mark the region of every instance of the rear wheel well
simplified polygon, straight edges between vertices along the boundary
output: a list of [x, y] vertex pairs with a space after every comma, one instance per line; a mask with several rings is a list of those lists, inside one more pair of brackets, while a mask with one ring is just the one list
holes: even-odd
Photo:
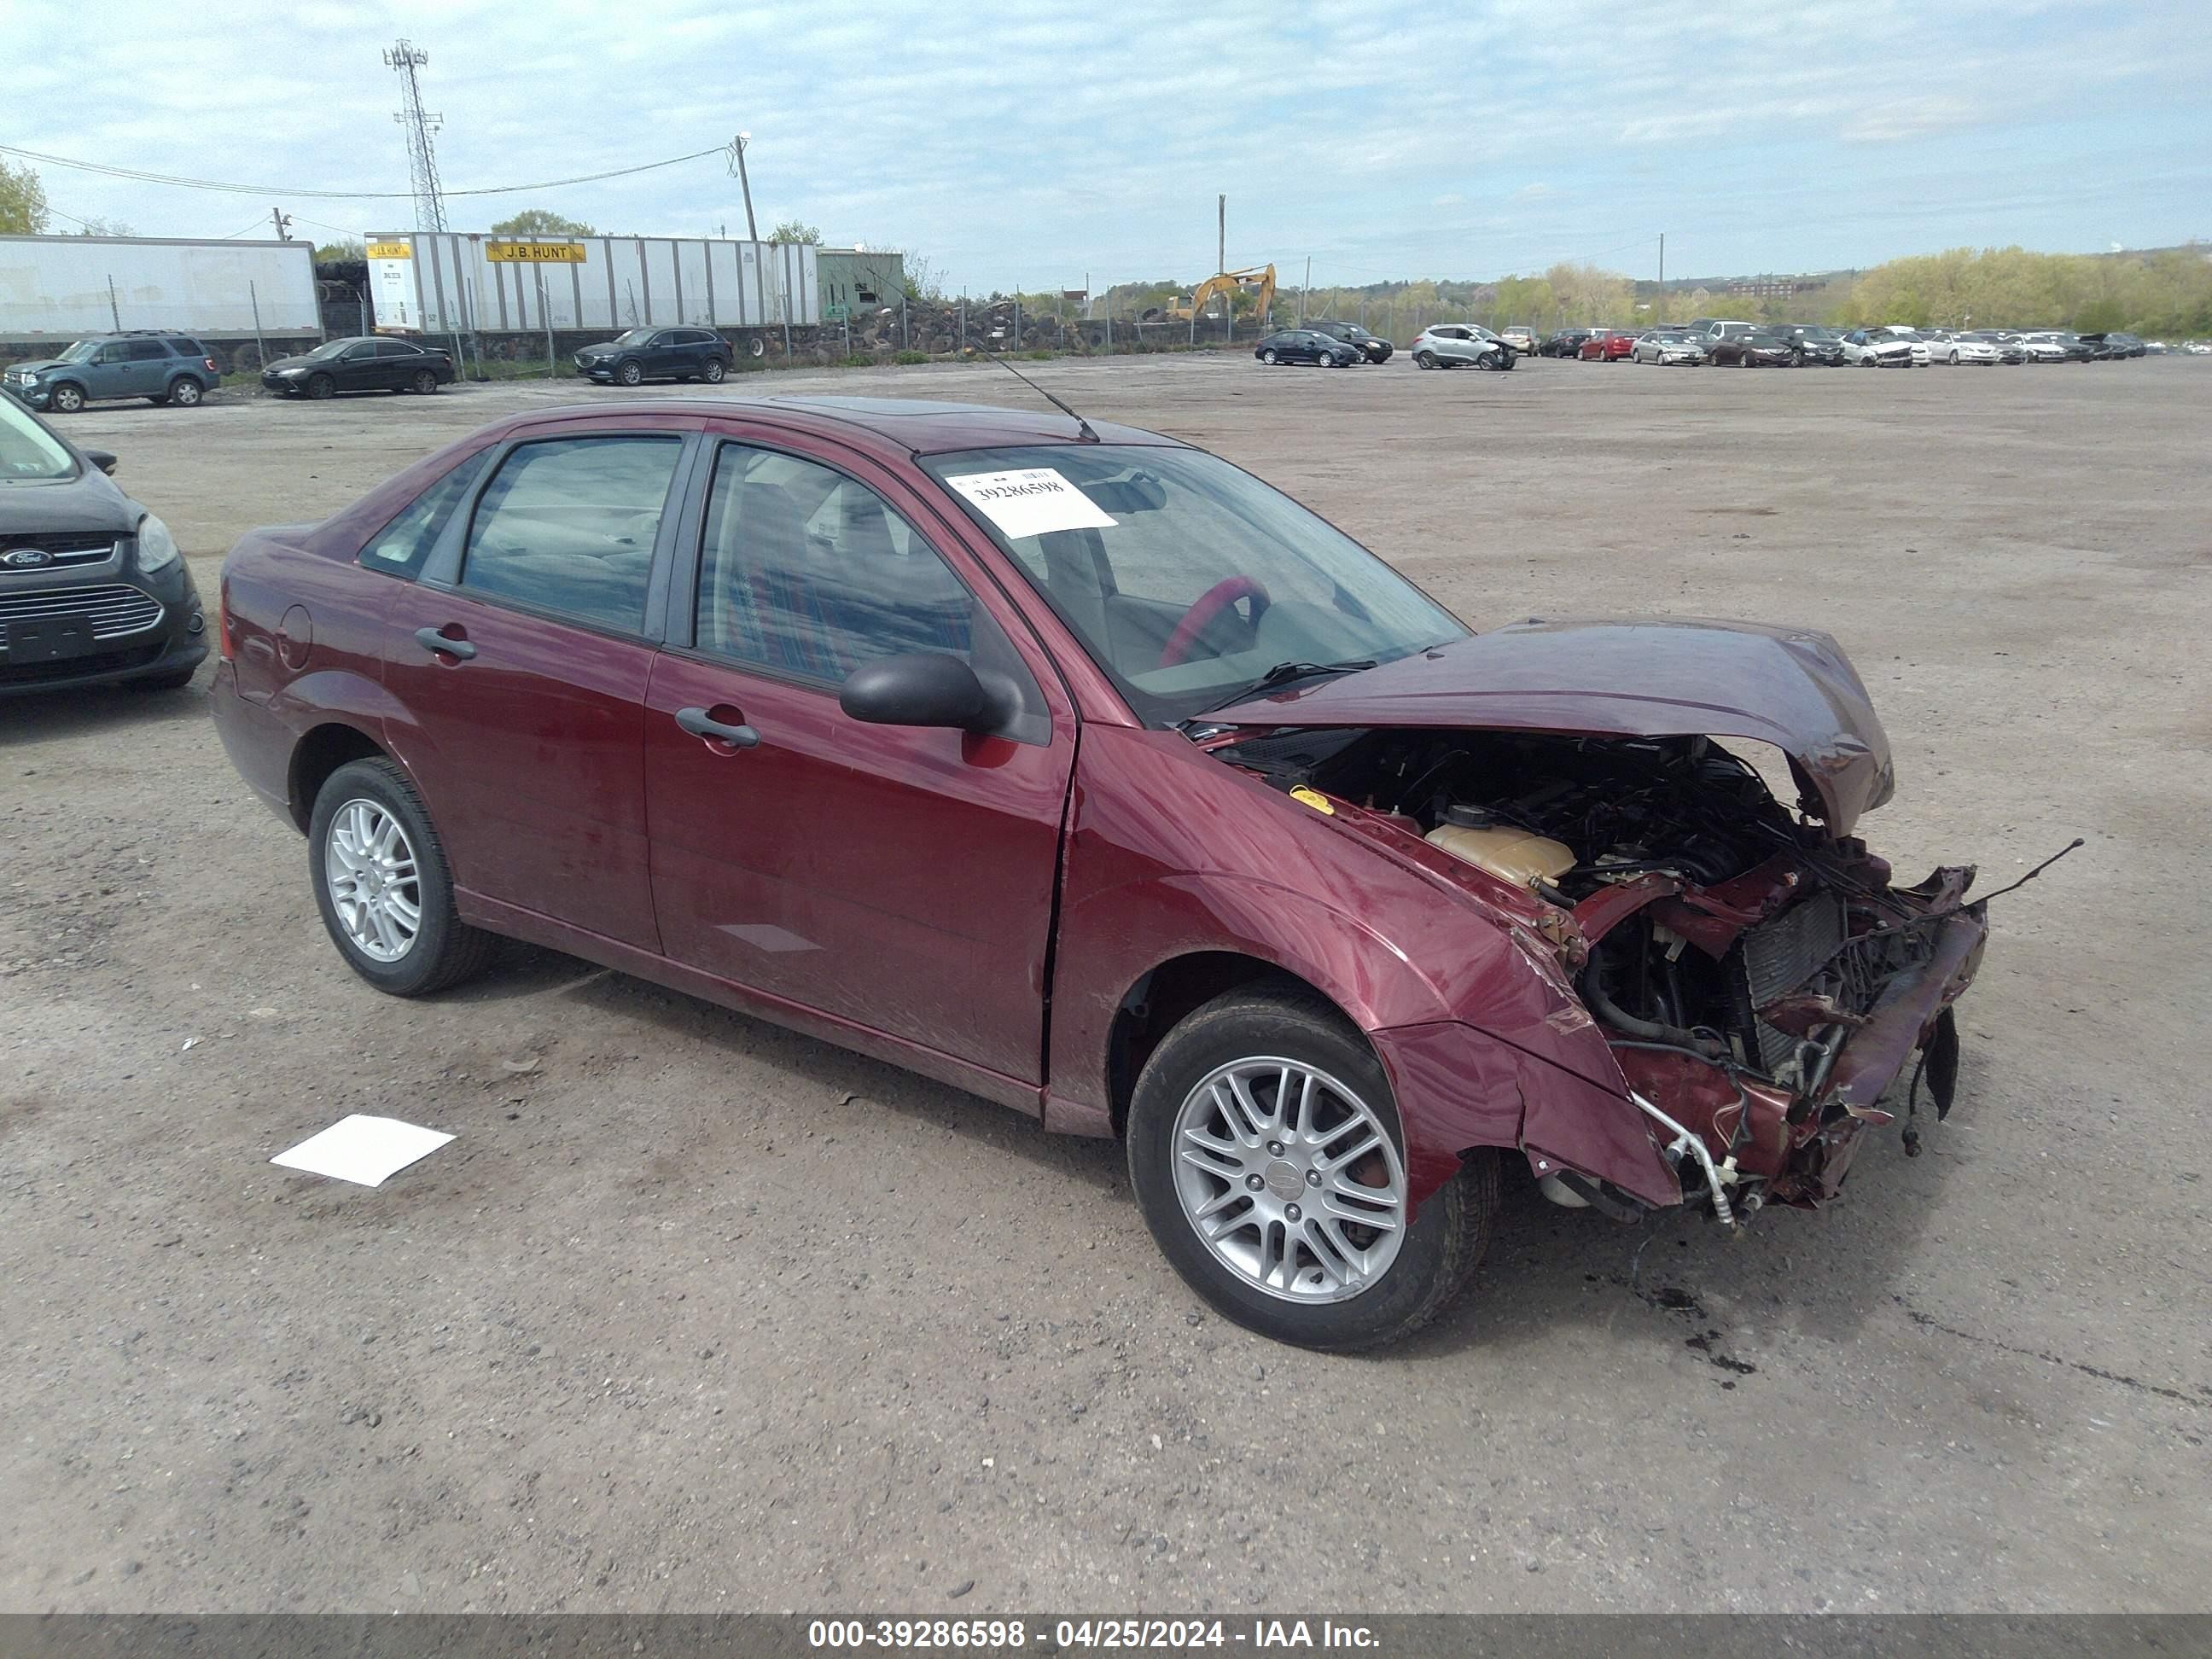
[[1128, 1110], [1139, 1074], [1161, 1041], [1190, 1013], [1230, 990], [1268, 986], [1309, 995], [1334, 1007], [1323, 994], [1301, 977], [1266, 961], [1232, 951], [1206, 951], [1176, 957], [1148, 971], [1124, 994], [1109, 1033], [1107, 1079], [1113, 1132], [1116, 1138], [1124, 1137]]
[[356, 727], [331, 722], [312, 729], [295, 747], [291, 762], [288, 790], [289, 810], [296, 826], [305, 833], [313, 813], [315, 799], [325, 781], [339, 768], [354, 761], [382, 756], [386, 751], [373, 739]]

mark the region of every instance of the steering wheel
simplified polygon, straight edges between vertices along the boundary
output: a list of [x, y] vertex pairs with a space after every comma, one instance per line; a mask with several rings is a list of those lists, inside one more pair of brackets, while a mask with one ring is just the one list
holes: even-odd
[[1264, 586], [1249, 576], [1236, 575], [1221, 580], [1195, 599], [1178, 623], [1162, 650], [1158, 665], [1170, 668], [1186, 661], [1194, 646], [1220, 614], [1240, 599], [1249, 598], [1253, 604], [1252, 621], [1255, 623], [1272, 601]]

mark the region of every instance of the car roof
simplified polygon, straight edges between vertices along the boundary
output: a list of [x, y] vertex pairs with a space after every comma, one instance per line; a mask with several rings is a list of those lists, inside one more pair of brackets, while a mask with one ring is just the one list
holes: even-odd
[[[611, 406], [622, 415], [758, 422], [846, 440], [880, 452], [917, 455], [974, 449], [1079, 443], [1075, 422], [1057, 411], [931, 399], [785, 394], [757, 398], [701, 398], [640, 400]], [[1094, 419], [1090, 427], [1102, 443], [1183, 447], [1181, 441], [1155, 432]], [[518, 417], [509, 424], [513, 429], [608, 416], [611, 405], [602, 403], [570, 404]]]

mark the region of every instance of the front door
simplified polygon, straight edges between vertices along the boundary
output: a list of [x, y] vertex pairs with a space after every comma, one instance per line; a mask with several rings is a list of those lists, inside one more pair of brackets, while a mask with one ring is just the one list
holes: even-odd
[[441, 541], [420, 580], [403, 589], [387, 616], [385, 682], [399, 708], [386, 726], [396, 751], [420, 781], [465, 894], [549, 917], [629, 945], [658, 948], [648, 879], [641, 771], [641, 723], [654, 647], [647, 636], [647, 597], [665, 507], [687, 440], [667, 433], [618, 433], [524, 441], [500, 458], [473, 508]]
[[[1045, 971], [1060, 830], [1076, 741], [1073, 712], [1012, 643], [1018, 617], [998, 617], [916, 526], [929, 517], [895, 480], [854, 459], [848, 470], [775, 450], [726, 442], [716, 454], [700, 508], [696, 580], [677, 593], [692, 600], [655, 666], [644, 722], [654, 902], [667, 955], [723, 978], [930, 1048], [1025, 1084], [1041, 1082]], [[867, 725], [844, 715], [836, 697], [843, 676], [869, 659], [917, 651], [947, 651], [1012, 685], [1023, 711], [1000, 735]]]

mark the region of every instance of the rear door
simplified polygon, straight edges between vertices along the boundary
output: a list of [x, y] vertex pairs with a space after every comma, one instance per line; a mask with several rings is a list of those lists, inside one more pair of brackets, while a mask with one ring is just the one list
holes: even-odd
[[641, 723], [658, 630], [656, 554], [673, 532], [665, 507], [697, 441], [684, 430], [634, 424], [599, 429], [552, 428], [511, 443], [487, 465], [470, 509], [456, 513], [417, 580], [402, 590], [386, 617], [385, 682], [402, 710], [387, 725], [393, 747], [420, 783], [467, 900], [464, 910], [498, 925], [498, 906], [512, 907], [647, 950], [657, 949], [645, 840]]
[[[703, 971], [1030, 1085], [1041, 1081], [1044, 987], [1059, 842], [1076, 743], [1073, 713], [1034, 639], [937, 510], [874, 462], [836, 450], [795, 453], [760, 441], [725, 441], [699, 470], [685, 547], [692, 571], [672, 588], [668, 641], [655, 668], [644, 723], [654, 903], [667, 955]], [[917, 650], [950, 652], [1016, 689], [1020, 712], [1000, 736], [863, 724], [843, 714], [836, 695], [843, 677], [864, 662]], [[699, 730], [702, 719], [757, 738], [743, 747]]]

